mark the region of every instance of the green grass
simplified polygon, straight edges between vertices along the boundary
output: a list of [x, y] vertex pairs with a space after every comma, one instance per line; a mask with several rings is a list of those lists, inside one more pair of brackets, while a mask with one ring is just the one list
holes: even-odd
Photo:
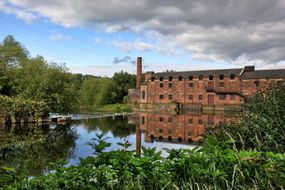
[[126, 112], [132, 112], [132, 109], [130, 105], [126, 104], [120, 104], [116, 103], [118, 104], [111, 104], [105, 105], [99, 108], [94, 109], [93, 111], [98, 112], [109, 112], [113, 113]]

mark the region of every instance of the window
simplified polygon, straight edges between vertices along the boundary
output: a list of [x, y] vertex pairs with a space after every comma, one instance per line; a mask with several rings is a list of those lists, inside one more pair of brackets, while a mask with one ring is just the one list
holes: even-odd
[[193, 119], [191, 118], [189, 119], [188, 120], [188, 124], [193, 124]]
[[172, 123], [172, 117], [169, 117], [168, 119], [168, 123]]
[[231, 88], [235, 88], [235, 82], [231, 82], [230, 85]]
[[219, 87], [224, 87], [224, 82], [219, 82]]
[[214, 116], [213, 115], [209, 115], [208, 118], [208, 125], [214, 125]]
[[198, 119], [198, 123], [199, 125], [203, 125], [203, 120], [202, 119]]
[[142, 117], [142, 124], [145, 124], [145, 117]]
[[163, 129], [159, 129], [159, 133], [163, 133]]
[[183, 77], [181, 76], [179, 76], [179, 81], [182, 81], [183, 79]]
[[254, 81], [255, 86], [258, 87], [259, 87], [259, 81], [255, 80], [257, 81]]
[[209, 80], [213, 80], [213, 75], [210, 75], [209, 78]]
[[230, 95], [230, 100], [233, 101], [235, 100], [235, 95]]
[[246, 89], [247, 90], [250, 86], [250, 81], [243, 81], [242, 85], [244, 89]]
[[231, 80], [234, 80], [235, 78], [235, 74], [231, 74], [230, 77]]
[[220, 74], [222, 75], [219, 75], [219, 79], [222, 80], [224, 80], [224, 75]]
[[163, 122], [163, 117], [159, 117], [159, 122]]
[[171, 83], [169, 83], [168, 86], [170, 88], [172, 88], [173, 84]]
[[160, 77], [160, 81], [163, 81], [164, 77]]
[[220, 94], [219, 97], [220, 100], [225, 100], [226, 99], [226, 95], [224, 94]]
[[145, 99], [145, 91], [142, 91], [142, 99]]
[[168, 129], [168, 134], [172, 134], [172, 129]]
[[191, 94], [189, 94], [188, 97], [189, 100], [193, 100], [193, 95]]
[[189, 76], [189, 80], [193, 80], [193, 76]]
[[199, 75], [199, 80], [203, 80], [204, 75], [203, 77], [203, 75]]
[[160, 94], [159, 98], [161, 101], [164, 97], [163, 94]]
[[193, 88], [193, 83], [191, 82], [189, 83], [188, 84], [189, 88]]
[[188, 134], [189, 137], [192, 137], [192, 131], [189, 131]]
[[160, 88], [163, 88], [163, 83], [160, 83]]
[[172, 100], [172, 94], [169, 94], [168, 97], [169, 100]]
[[172, 81], [173, 80], [173, 76], [169, 76], [169, 81]]
[[203, 95], [201, 94], [199, 94], [198, 98], [199, 100], [203, 100]]

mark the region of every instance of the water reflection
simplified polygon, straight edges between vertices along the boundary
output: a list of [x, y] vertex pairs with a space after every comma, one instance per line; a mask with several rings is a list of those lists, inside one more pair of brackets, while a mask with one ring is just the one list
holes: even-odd
[[[106, 140], [112, 144], [106, 151], [115, 150], [121, 148], [117, 143], [123, 143], [127, 141], [131, 143], [130, 150], [136, 150], [139, 154], [142, 146], [146, 147], [157, 148], [157, 150], [163, 150], [163, 148], [193, 148], [192, 144], [203, 140], [206, 125], [211, 124], [218, 124], [229, 120], [228, 115], [223, 114], [187, 113], [179, 115], [170, 114], [148, 113], [138, 113], [127, 117], [122, 116], [105, 118], [97, 117], [86, 119], [73, 121], [70, 125], [49, 125], [37, 126], [33, 125], [23, 126], [0, 126], [0, 166], [6, 166], [15, 168], [20, 173], [30, 175], [37, 175], [53, 169], [53, 165], [49, 165], [61, 159], [68, 161], [69, 164], [79, 164], [80, 157], [84, 158], [93, 154], [94, 150], [86, 143], [89, 142], [99, 134], [103, 133], [106, 137], [110, 137]], [[165, 155], [165, 151], [161, 153]]]
[[0, 166], [6, 166], [15, 168], [18, 173], [32, 175], [37, 175], [42, 173], [53, 168], [51, 164], [61, 159], [67, 159], [71, 158], [74, 154], [75, 143], [77, 136], [74, 130], [69, 126], [52, 126], [44, 125], [42, 126], [29, 125], [25, 126], [11, 126], [1, 127], [0, 150]]
[[140, 112], [130, 117], [129, 123], [136, 125], [136, 150], [139, 154], [141, 150], [141, 134], [144, 134], [144, 142], [165, 142], [179, 144], [190, 144], [202, 142], [205, 134], [205, 128], [210, 125], [219, 125], [229, 121], [231, 117], [231, 113], [210, 113], [186, 113], [178, 115], [174, 114], [160, 113], [150, 113], [146, 112], [144, 113]]

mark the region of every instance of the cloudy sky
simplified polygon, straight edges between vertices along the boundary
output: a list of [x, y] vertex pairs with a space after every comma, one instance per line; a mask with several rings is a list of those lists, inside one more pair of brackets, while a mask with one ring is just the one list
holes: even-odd
[[193, 70], [243, 67], [245, 65], [254, 65], [259, 69], [272, 69], [285, 68], [285, 0], [103, 0], [0, 0], [0, 40], [10, 33], [29, 50], [32, 56], [43, 55], [47, 60], [59, 63], [64, 63], [72, 72], [77, 73], [112, 76], [114, 72], [122, 70], [135, 73], [134, 61], [138, 55], [143, 57], [144, 71], [183, 70]]

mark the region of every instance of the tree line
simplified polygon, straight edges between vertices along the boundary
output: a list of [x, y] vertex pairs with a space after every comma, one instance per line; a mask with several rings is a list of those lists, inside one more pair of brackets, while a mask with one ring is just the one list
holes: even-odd
[[13, 36], [9, 35], [8, 34], [0, 44], [0, 95], [20, 99], [46, 103], [50, 112], [63, 113], [70, 113], [80, 111], [80, 108], [85, 108], [90, 109], [94, 107], [99, 107], [108, 104], [123, 103], [127, 98], [128, 89], [135, 86], [135, 75], [130, 74], [122, 71], [114, 74], [113, 77], [98, 77], [90, 75], [76, 74], [71, 73], [64, 64], [50, 63], [43, 57], [39, 55], [35, 57], [32, 57], [27, 49], [19, 42], [15, 40]]

